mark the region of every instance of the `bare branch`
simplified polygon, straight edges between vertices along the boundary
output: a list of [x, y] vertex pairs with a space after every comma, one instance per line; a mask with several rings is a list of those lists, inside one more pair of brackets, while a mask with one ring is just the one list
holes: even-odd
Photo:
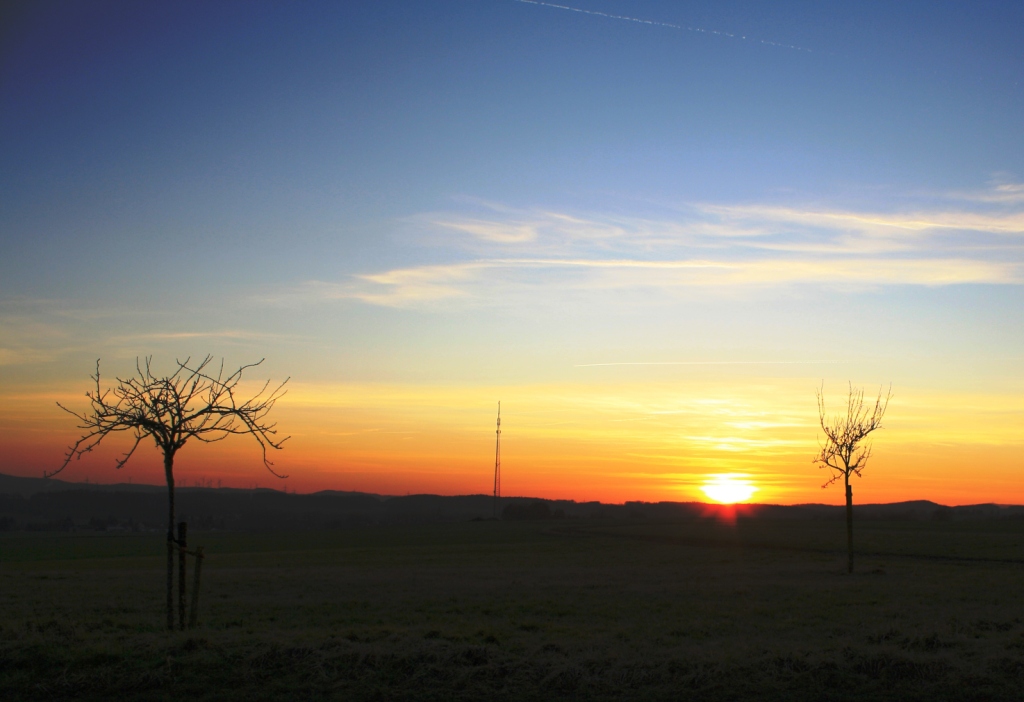
[[891, 385], [883, 398], [881, 387], [873, 406], [864, 404], [864, 393], [862, 389], [854, 389], [851, 382], [849, 386], [845, 416], [841, 413], [828, 418], [825, 407], [823, 385], [816, 390], [820, 425], [825, 437], [823, 441], [819, 441], [819, 453], [812, 461], [829, 471], [830, 475], [823, 488], [843, 479], [848, 485], [851, 474], [861, 476], [864, 467], [872, 453], [871, 445], [865, 441], [871, 433], [880, 428], [882, 419], [892, 396]]
[[237, 392], [245, 371], [259, 365], [264, 361], [243, 365], [225, 378], [223, 359], [215, 375], [207, 371], [214, 359], [209, 355], [193, 366], [190, 358], [176, 361], [176, 369], [170, 376], [158, 377], [153, 373], [151, 356], [136, 360], [135, 376], [117, 379], [113, 388], [102, 389], [98, 362], [93, 380], [96, 388], [86, 393], [91, 406], [82, 414], [57, 403], [62, 409], [75, 417], [83, 434], [68, 450], [63, 464], [47, 477], [58, 474], [74, 459], [90, 452], [113, 432], [132, 431], [136, 440], [130, 450], [117, 460], [116, 468], [125, 465], [143, 439], [150, 436], [165, 456], [172, 456], [192, 438], [207, 443], [219, 442], [231, 435], [252, 435], [260, 446], [264, 465], [269, 472], [280, 478], [288, 477], [273, 471], [267, 448], [279, 450], [289, 437], [277, 439], [276, 425], [266, 419], [273, 406], [285, 393], [287, 379], [268, 394], [269, 379], [255, 395], [243, 400], [238, 399]]

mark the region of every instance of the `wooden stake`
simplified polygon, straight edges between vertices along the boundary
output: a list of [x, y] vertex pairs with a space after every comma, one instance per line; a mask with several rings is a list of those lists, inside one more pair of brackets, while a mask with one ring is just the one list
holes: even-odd
[[185, 630], [186, 620], [186, 581], [187, 559], [187, 522], [179, 522], [178, 527], [179, 569], [179, 596], [178, 600], [179, 620], [179, 630]]
[[203, 546], [197, 546], [194, 553], [195, 557], [195, 570], [191, 600], [189, 624], [188, 629], [194, 629], [197, 624], [201, 568], [204, 556], [203, 550]]

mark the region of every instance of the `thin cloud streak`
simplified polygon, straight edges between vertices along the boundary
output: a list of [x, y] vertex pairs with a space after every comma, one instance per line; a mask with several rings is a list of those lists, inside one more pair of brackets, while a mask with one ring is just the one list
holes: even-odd
[[[358, 276], [368, 288], [331, 289], [331, 297], [350, 297], [385, 306], [402, 306], [464, 298], [476, 299], [499, 298], [502, 291], [507, 293], [525, 289], [570, 290], [676, 289], [680, 288], [803, 284], [910, 285], [936, 286], [967, 283], [1012, 284], [1023, 282], [1017, 264], [964, 259], [900, 259], [884, 260], [859, 258], [855, 259], [736, 261], [693, 260], [661, 261], [617, 259], [613, 260], [573, 259], [500, 259], [392, 270], [381, 274]], [[557, 275], [560, 270], [580, 273], [575, 276]]]
[[824, 229], [847, 229], [869, 233], [895, 229], [910, 232], [922, 232], [932, 230], [956, 230], [1008, 234], [1024, 234], [1024, 213], [1018, 212], [1000, 215], [989, 215], [965, 212], [947, 211], [903, 215], [893, 214], [803, 210], [793, 208], [754, 206], [730, 206], [700, 205], [698, 209], [725, 217], [820, 227]]
[[219, 330], [221, 331], [175, 332], [160, 332], [115, 336], [110, 338], [110, 342], [123, 343], [145, 341], [175, 341], [197, 339], [218, 339], [232, 341], [298, 340], [303, 338], [295, 335], [279, 334], [267, 332], [256, 332], [240, 330]]
[[[424, 243], [452, 249], [460, 260], [358, 273], [340, 282], [313, 280], [269, 295], [265, 301], [287, 304], [349, 299], [386, 307], [421, 307], [527, 301], [537, 294], [639, 290], [668, 292], [697, 288], [804, 285], [862, 287], [882, 286], [1017, 285], [1024, 281], [1024, 209], [978, 202], [971, 207], [951, 206], [955, 196], [949, 195], [932, 207], [916, 205], [893, 212], [754, 204], [692, 203], [654, 217], [517, 208], [478, 200], [465, 201], [470, 212], [425, 213], [403, 221]], [[988, 190], [1002, 198], [1024, 191], [1023, 187], [998, 185]]]
[[412, 226], [431, 230], [432, 242], [440, 241], [478, 253], [492, 253], [495, 246], [510, 252], [528, 249], [532, 255], [572, 256], [582, 249], [613, 253], [660, 252], [680, 249], [738, 247], [818, 253], [825, 251], [857, 253], [924, 250], [933, 255], [936, 249], [964, 250], [982, 247], [1024, 245], [1024, 211], [985, 212], [943, 207], [930, 210], [916, 209], [908, 213], [859, 212], [844, 210], [753, 205], [726, 205], [695, 203], [676, 210], [671, 218], [622, 217], [599, 214], [582, 215], [548, 210], [515, 210], [484, 205], [491, 212], [475, 216], [456, 213], [433, 214], [407, 220]]
[[996, 181], [989, 190], [981, 191], [954, 191], [947, 194], [950, 198], [979, 203], [1006, 204], [1024, 204], [1024, 183], [1008, 182], [1002, 182]]
[[644, 25], [661, 27], [697, 33], [714, 35], [737, 40], [749, 41], [771, 46], [809, 53], [814, 53], [811, 49], [798, 46], [754, 38], [721, 31], [681, 25], [653, 20], [649, 20], [628, 16], [606, 13], [598, 11], [544, 2], [540, 0], [514, 0], [517, 2], [584, 14], [610, 19], [635, 23]]
[[[417, 307], [461, 299], [476, 302], [496, 301], [510, 294], [539, 290], [549, 294], [559, 289], [596, 292], [635, 289], [658, 289], [665, 290], [706, 287], [767, 286], [806, 284], [875, 286], [880, 285], [906, 285], [937, 286], [964, 284], [1019, 284], [1024, 281], [1019, 264], [967, 259], [877, 259], [865, 258], [738, 261], [690, 260], [658, 261], [619, 259], [497, 259], [396, 269], [377, 274], [360, 275], [347, 284], [312, 280], [276, 295], [264, 296], [261, 300], [281, 304], [351, 299], [388, 307]], [[577, 276], [558, 275], [559, 271], [577, 272]]]
[[797, 365], [820, 364], [837, 364], [846, 363], [846, 361], [836, 360], [803, 360], [801, 361], [683, 361], [661, 362], [619, 362], [576, 364], [572, 367], [582, 368], [591, 367], [624, 366], [699, 366], [722, 365]]

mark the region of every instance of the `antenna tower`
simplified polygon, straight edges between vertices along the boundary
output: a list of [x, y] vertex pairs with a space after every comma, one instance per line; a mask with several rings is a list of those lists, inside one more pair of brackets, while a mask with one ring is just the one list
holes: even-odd
[[496, 437], [496, 448], [494, 478], [493, 507], [493, 517], [498, 518], [498, 509], [501, 495], [500, 456], [500, 437], [501, 433], [500, 424], [500, 400], [498, 406]]

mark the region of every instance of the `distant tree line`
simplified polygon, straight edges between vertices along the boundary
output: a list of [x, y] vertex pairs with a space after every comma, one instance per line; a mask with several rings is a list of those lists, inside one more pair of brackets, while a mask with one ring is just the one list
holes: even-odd
[[514, 502], [505, 506], [502, 512], [502, 519], [509, 521], [531, 521], [553, 519], [566, 519], [565, 509], [557, 508], [552, 510], [547, 502], [537, 501], [528, 503]]

